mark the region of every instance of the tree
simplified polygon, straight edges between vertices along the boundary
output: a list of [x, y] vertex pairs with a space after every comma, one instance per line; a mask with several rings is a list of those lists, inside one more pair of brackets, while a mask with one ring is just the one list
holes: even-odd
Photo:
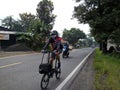
[[18, 20], [19, 21], [15, 21], [13, 24], [12, 22], [13, 26], [13, 30], [15, 31], [22, 32], [23, 30], [21, 22]]
[[18, 21], [13, 18], [11, 17], [13, 16], [8, 16], [2, 20], [2, 26], [7, 28], [13, 31], [22, 31], [22, 26], [20, 21], [18, 19]]
[[20, 21], [22, 25], [24, 33], [25, 31], [26, 33], [22, 35], [19, 39], [19, 40], [23, 40], [21, 41], [26, 42], [27, 46], [28, 46], [33, 49], [35, 50], [39, 48], [40, 48], [40, 47], [43, 42], [41, 42], [42, 40], [42, 34], [41, 27], [42, 29], [42, 24], [38, 17], [34, 15], [30, 14], [32, 13], [26, 14], [28, 13], [22, 13], [24, 14], [20, 14], [21, 21], [20, 19]]
[[116, 30], [113, 32], [112, 33], [109, 38], [109, 39], [117, 45], [119, 46], [120, 44], [120, 30]]
[[21, 13], [23, 14], [19, 14], [20, 18], [20, 21], [24, 32], [27, 32], [32, 30], [33, 29], [32, 25], [35, 19], [35, 15], [30, 14], [32, 13], [27, 14], [29, 13]]
[[85, 33], [79, 29], [75, 28], [71, 28], [70, 30], [64, 29], [63, 33], [63, 37], [62, 35], [63, 39], [67, 40], [70, 44], [75, 45], [78, 41], [80, 39], [85, 39], [86, 37]]
[[37, 10], [36, 8], [37, 12], [37, 16], [39, 17], [42, 27], [40, 28], [44, 38], [47, 36], [49, 36], [51, 30], [52, 30], [54, 23], [55, 17], [57, 17], [53, 14], [52, 13], [53, 9], [54, 10], [53, 2], [52, 2], [49, 0], [43, 0], [39, 2], [37, 6]]
[[[99, 42], [103, 52], [105, 53], [107, 49], [106, 47], [107, 45], [107, 41], [108, 37], [112, 34], [111, 33], [119, 28], [120, 28], [119, 23], [120, 25], [120, 7], [118, 3], [119, 3], [119, 0], [113, 1], [115, 0], [85, 0], [83, 4], [79, 4], [79, 6], [75, 7], [74, 10], [74, 17], [77, 18], [80, 23], [87, 23], [89, 24], [91, 28], [91, 32], [94, 37], [95, 37], [96, 41], [98, 41]], [[77, 0], [75, 1], [79, 2], [82, 0]]]
[[87, 36], [87, 40], [86, 38], [87, 42], [87, 46], [97, 45], [95, 44], [97, 44], [94, 39], [94, 38], [91, 34], [90, 32]]
[[36, 11], [37, 9], [37, 14], [36, 16], [31, 14], [32, 13], [27, 14], [29, 13], [24, 13], [20, 14], [20, 20], [16, 21], [13, 21], [15, 20], [11, 18], [13, 17], [7, 18], [8, 19], [4, 22], [6, 22], [5, 24], [7, 25], [4, 25], [11, 29], [17, 30], [18, 31], [22, 31], [26, 33], [24, 34], [18, 39], [21, 40], [27, 43], [27, 45], [31, 47], [31, 48], [35, 47], [36, 48], [41, 46], [45, 40], [46, 37], [50, 35], [50, 31], [52, 30], [54, 23], [55, 17], [56, 17], [53, 13], [52, 15], [53, 8], [54, 10], [53, 2], [52, 2], [49, 0], [42, 0], [42, 1], [38, 3], [37, 7]]
[[3, 26], [11, 30], [12, 30], [14, 26], [13, 27], [13, 23], [16, 21], [11, 17], [13, 16], [7, 16], [6, 18], [2, 20], [2, 26]]

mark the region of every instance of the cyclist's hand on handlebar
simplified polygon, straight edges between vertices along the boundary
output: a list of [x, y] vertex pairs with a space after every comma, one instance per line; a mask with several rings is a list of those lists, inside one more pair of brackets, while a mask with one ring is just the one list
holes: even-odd
[[57, 51], [58, 50], [54, 50], [53, 53], [56, 53]]
[[42, 53], [47, 53], [47, 50], [41, 50]]
[[54, 50], [53, 53], [58, 54], [58, 51], [56, 50]]

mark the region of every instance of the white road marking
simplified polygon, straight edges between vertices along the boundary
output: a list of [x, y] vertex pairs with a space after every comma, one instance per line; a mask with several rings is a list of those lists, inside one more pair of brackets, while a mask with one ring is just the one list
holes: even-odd
[[40, 54], [38, 53], [32, 53], [30, 54], [22, 54], [10, 56], [4, 57], [0, 57], [0, 59], [4, 59], [13, 57], [22, 56], [31, 55], [36, 54]]
[[16, 62], [18, 63], [7, 64], [9, 65], [0, 66], [0, 69], [7, 67], [13, 66], [23, 63], [21, 62]]
[[69, 77], [65, 77], [67, 78], [54, 90], [62, 90], [62, 89], [64, 86], [72, 77], [79, 69], [80, 71], [80, 69], [89, 56], [93, 53], [94, 50], [90, 52], [79, 64], [68, 76]]

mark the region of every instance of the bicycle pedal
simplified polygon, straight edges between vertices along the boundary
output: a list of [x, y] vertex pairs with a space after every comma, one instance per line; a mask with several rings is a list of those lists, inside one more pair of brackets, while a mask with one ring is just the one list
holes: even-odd
[[55, 70], [56, 69], [51, 69], [51, 72]]
[[51, 77], [53, 77], [54, 72], [54, 68], [52, 71], [51, 69], [50, 76]]
[[58, 73], [61, 73], [61, 71], [58, 71]]

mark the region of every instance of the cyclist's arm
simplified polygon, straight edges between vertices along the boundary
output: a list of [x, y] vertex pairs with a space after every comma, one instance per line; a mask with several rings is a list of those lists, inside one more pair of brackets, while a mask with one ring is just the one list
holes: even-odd
[[43, 48], [44, 51], [50, 43], [50, 38]]
[[59, 50], [60, 49], [61, 41], [58, 41], [57, 44], [57, 50]]

